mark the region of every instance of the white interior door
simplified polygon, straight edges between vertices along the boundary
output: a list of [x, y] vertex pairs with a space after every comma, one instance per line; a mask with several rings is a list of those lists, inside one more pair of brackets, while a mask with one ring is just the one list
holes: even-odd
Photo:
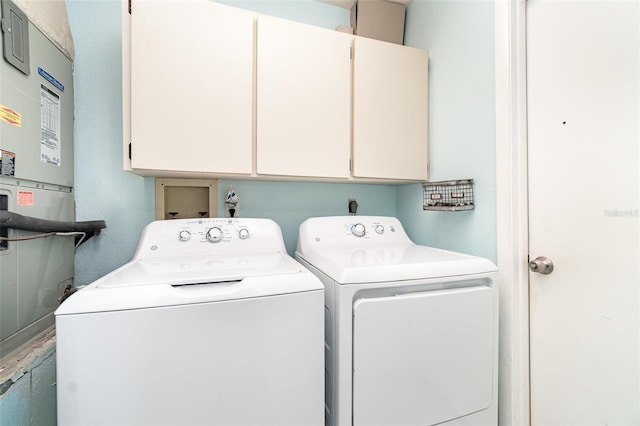
[[530, 260], [544, 255], [553, 261], [555, 268], [551, 274], [530, 273], [530, 317], [531, 425], [640, 425], [639, 289], [640, 285], [639, 220], [639, 195], [640, 1], [571, 1], [531, 0], [527, 3], [527, 53], [530, 239]]

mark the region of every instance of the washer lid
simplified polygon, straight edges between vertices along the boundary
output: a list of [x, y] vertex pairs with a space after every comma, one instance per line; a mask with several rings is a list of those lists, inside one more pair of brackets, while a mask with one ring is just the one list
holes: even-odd
[[401, 243], [391, 245], [365, 248], [364, 246], [360, 248], [333, 246], [325, 246], [321, 249], [304, 253], [297, 252], [296, 254], [340, 284], [372, 283], [448, 277], [488, 273], [497, 271], [496, 265], [484, 258], [419, 245]]
[[214, 255], [176, 256], [149, 258], [143, 258], [130, 263], [97, 281], [96, 286], [100, 288], [162, 284], [168, 284], [174, 286], [241, 280], [250, 277], [288, 274], [301, 272], [304, 268], [292, 258], [279, 252], [267, 251], [248, 254], [244, 253], [218, 253]]
[[161, 307], [198, 303], [227, 301], [310, 291], [322, 290], [323, 286], [317, 278], [288, 255], [277, 252], [270, 251], [250, 254], [238, 253], [226, 253], [213, 256], [175, 256], [164, 258], [145, 258], [130, 262], [92, 283], [67, 299], [56, 311], [56, 315], [75, 314]]

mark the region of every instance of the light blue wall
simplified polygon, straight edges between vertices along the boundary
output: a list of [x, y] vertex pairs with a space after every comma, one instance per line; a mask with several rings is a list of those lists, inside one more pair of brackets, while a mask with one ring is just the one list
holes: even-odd
[[429, 123], [430, 181], [473, 178], [475, 182], [475, 210], [467, 212], [444, 212], [422, 211], [422, 191], [420, 183], [398, 187], [397, 202], [398, 216], [413, 239], [419, 243], [482, 256], [496, 261], [495, 125], [494, 66], [494, 4], [488, 0], [413, 0], [406, 11], [405, 44], [430, 50]]
[[29, 360], [23, 359], [20, 363], [20, 369], [14, 373], [12, 377], [0, 384], [0, 425], [13, 426], [31, 425], [44, 426], [56, 426], [56, 360], [55, 339], [49, 339], [45, 341], [39, 341], [40, 346], [34, 349], [35, 356], [28, 355]]
[[330, 29], [334, 29], [339, 25], [349, 25], [350, 19], [348, 10], [317, 1], [305, 0], [212, 0], [216, 2], [254, 11], [259, 13], [301, 22]]
[[67, 9], [76, 51], [74, 66], [75, 104], [75, 196], [77, 220], [104, 219], [108, 227], [79, 248], [75, 260], [75, 276], [77, 285], [87, 284], [128, 261], [132, 255], [142, 227], [155, 217], [154, 180], [150, 178], [143, 178], [123, 171], [122, 161], [121, 30], [121, 5], [120, 1], [67, 0]]
[[[495, 260], [496, 244], [495, 227], [495, 164], [494, 127], [495, 117], [493, 67], [493, 3], [488, 0], [414, 0], [408, 8], [405, 39], [406, 44], [430, 49], [430, 155], [432, 180], [470, 178], [476, 179], [476, 211], [460, 213], [423, 212], [421, 208], [421, 186], [417, 184], [399, 186], [381, 185], [286, 182], [219, 181], [219, 215], [229, 184], [240, 194], [240, 215], [270, 217], [281, 225], [289, 253], [295, 249], [298, 223], [310, 216], [346, 214], [347, 198], [357, 198], [361, 215], [399, 215], [410, 235], [417, 242], [485, 256]], [[154, 216], [154, 180], [122, 171], [121, 48], [121, 2], [113, 0], [67, 0], [67, 8], [76, 49], [75, 68], [75, 194], [78, 220], [105, 219], [108, 228], [79, 248], [76, 258], [76, 284], [87, 284], [128, 261], [134, 252], [141, 230]], [[52, 381], [55, 373], [53, 354], [32, 370], [43, 380], [29, 376], [19, 381], [0, 400], [0, 424], [27, 423], [27, 418], [46, 425], [56, 419]], [[233, 5], [329, 28], [348, 23], [347, 11], [310, 0], [254, 0], [250, 1], [224, 1]]]
[[[357, 197], [363, 214], [397, 214], [404, 223], [411, 237], [417, 242], [485, 256], [495, 260], [495, 193], [493, 61], [493, 3], [487, 0], [454, 1], [438, 0], [414, 0], [407, 10], [405, 44], [430, 49], [430, 155], [432, 180], [474, 178], [476, 183], [476, 208], [473, 212], [455, 213], [425, 212], [421, 210], [421, 186], [417, 184], [405, 186], [233, 181], [241, 196], [243, 216], [271, 217], [281, 224], [289, 252], [295, 247], [298, 223], [306, 217], [323, 214], [345, 214], [346, 198]], [[142, 227], [154, 218], [153, 180], [122, 171], [121, 133], [121, 32], [120, 3], [116, 1], [68, 0], [67, 7], [76, 49], [75, 72], [76, 102], [76, 199], [78, 220], [105, 219], [108, 228], [79, 249], [76, 258], [76, 281], [79, 285], [88, 283], [128, 261], [135, 249]], [[223, 3], [330, 28], [349, 23], [347, 10], [310, 0], [288, 1], [238, 0]], [[265, 201], [265, 193], [281, 198], [290, 193], [296, 193], [297, 207]], [[230, 182], [221, 181], [218, 194], [223, 198]]]
[[[67, 0], [67, 8], [76, 51], [74, 74], [76, 110], [75, 115], [75, 192], [77, 220], [104, 219], [108, 225], [102, 234], [90, 240], [79, 248], [76, 257], [76, 285], [87, 284], [127, 262], [133, 254], [143, 227], [155, 218], [154, 179], [140, 177], [122, 170], [121, 45], [121, 6], [119, 1]], [[347, 213], [347, 199], [356, 197], [360, 205], [359, 213], [392, 215], [396, 214], [396, 187], [384, 185], [234, 181], [220, 181], [219, 185], [220, 207], [229, 185], [233, 183], [241, 198], [240, 214], [245, 217], [267, 217], [276, 220], [282, 228], [288, 251], [293, 254], [297, 238], [297, 226], [305, 218], [317, 215], [338, 215]], [[349, 24], [349, 15], [347, 10], [310, 0], [255, 0], [251, 1], [225, 1], [225, 3], [259, 12], [333, 29], [338, 25]]]
[[219, 200], [218, 215], [222, 216], [224, 212], [223, 200], [231, 184], [240, 198], [240, 215], [246, 217], [268, 217], [277, 222], [281, 227], [289, 254], [293, 255], [296, 248], [299, 224], [309, 217], [316, 216], [347, 215], [348, 199], [355, 198], [358, 203], [358, 215], [373, 215], [396, 216], [396, 185], [383, 185], [295, 182], [288, 183], [274, 182], [228, 181], [219, 181]]

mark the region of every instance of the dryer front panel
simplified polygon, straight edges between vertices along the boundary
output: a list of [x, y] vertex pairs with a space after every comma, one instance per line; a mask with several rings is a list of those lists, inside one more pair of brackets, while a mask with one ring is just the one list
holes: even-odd
[[413, 293], [395, 296], [356, 299], [353, 308], [353, 425], [398, 425], [432, 425], [467, 415], [491, 406], [493, 395], [495, 324], [493, 288], [482, 286]]

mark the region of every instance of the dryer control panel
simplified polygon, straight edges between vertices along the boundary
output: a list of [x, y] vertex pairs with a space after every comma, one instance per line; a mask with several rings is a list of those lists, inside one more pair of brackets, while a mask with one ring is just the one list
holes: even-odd
[[306, 221], [300, 226], [300, 236], [299, 241], [302, 245], [309, 240], [319, 245], [327, 245], [336, 244], [342, 246], [348, 245], [371, 246], [394, 244], [412, 244], [398, 219], [394, 217], [372, 216], [340, 216], [336, 217], [329, 217], [313, 218]]
[[280, 227], [273, 221], [269, 219], [241, 218], [196, 218], [188, 219], [161, 220], [150, 223], [143, 231], [134, 259], [141, 257], [192, 255], [205, 254], [220, 251], [257, 251], [272, 250], [286, 252]]
[[368, 226], [362, 222], [357, 222], [352, 224], [348, 224], [351, 234], [357, 237], [364, 237], [370, 234], [375, 232], [375, 234], [382, 235], [386, 232], [396, 233], [397, 227], [392, 223], [386, 225], [382, 222], [373, 220]]

